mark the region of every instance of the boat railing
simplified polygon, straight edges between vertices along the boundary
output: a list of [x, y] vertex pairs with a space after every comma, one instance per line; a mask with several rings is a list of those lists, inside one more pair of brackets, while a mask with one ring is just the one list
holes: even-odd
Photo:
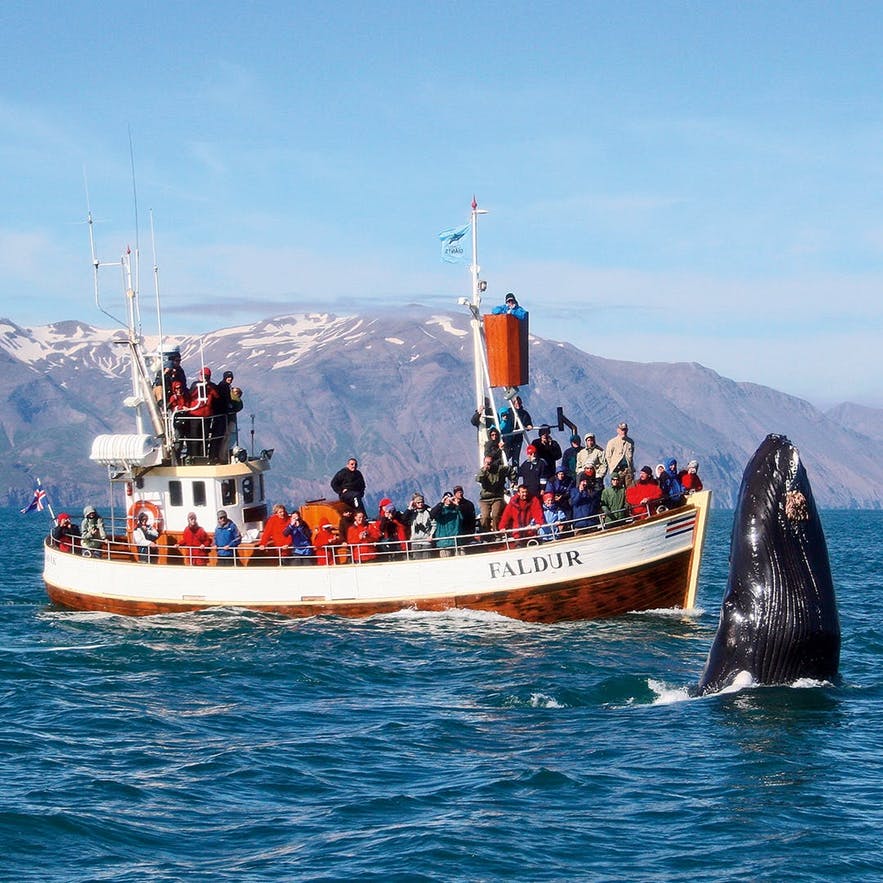
[[383, 540], [362, 544], [335, 543], [316, 548], [310, 547], [308, 554], [298, 554], [290, 546], [261, 548], [255, 543], [244, 543], [231, 555], [219, 555], [216, 548], [197, 549], [179, 544], [173, 537], [162, 535], [159, 546], [149, 548], [136, 546], [128, 536], [113, 536], [103, 540], [84, 540], [73, 536], [60, 544], [49, 535], [46, 543], [64, 553], [98, 559], [172, 565], [204, 565], [221, 567], [322, 565], [327, 566], [420, 560], [528, 547], [608, 531], [666, 511], [669, 507], [666, 501], [656, 500], [637, 513], [630, 507], [618, 512], [601, 513], [579, 518], [540, 524], [533, 523], [505, 530], [477, 531], [456, 536], [409, 540]]
[[171, 420], [174, 430], [177, 454], [184, 463], [210, 462], [219, 458], [230, 426], [235, 426], [235, 420], [231, 420], [231, 415], [221, 414], [206, 416], [192, 416], [187, 409], [171, 411]]

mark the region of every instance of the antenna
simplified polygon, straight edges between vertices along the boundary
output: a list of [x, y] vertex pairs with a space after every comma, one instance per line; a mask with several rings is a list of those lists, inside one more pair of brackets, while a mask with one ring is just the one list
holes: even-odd
[[102, 304], [100, 298], [99, 269], [103, 266], [120, 266], [116, 263], [110, 264], [100, 262], [96, 254], [94, 232], [94, 223], [91, 208], [86, 169], [84, 164], [83, 171], [84, 183], [87, 205], [87, 221], [93, 270], [93, 276], [94, 292], [96, 308], [114, 322], [127, 329], [127, 324], [106, 310]]
[[[151, 208], [149, 211], [149, 219], [150, 235], [153, 259], [153, 270], [155, 298], [157, 317], [158, 339], [158, 354], [160, 361], [160, 373], [163, 369], [162, 361], [164, 349], [164, 340], [161, 311], [159, 281], [158, 280], [158, 267], [153, 212]], [[166, 384], [162, 383], [162, 395], [163, 411], [166, 412], [168, 407], [166, 395]]]
[[[140, 292], [140, 235], [135, 166], [133, 134], [130, 124], [128, 130], [130, 153], [130, 162], [132, 182], [132, 189], [134, 220], [135, 241], [134, 274], [134, 281], [131, 287], [136, 294]], [[140, 312], [140, 304], [137, 297], [134, 299], [135, 313], [133, 318], [136, 322], [137, 332], [140, 336], [142, 326]]]

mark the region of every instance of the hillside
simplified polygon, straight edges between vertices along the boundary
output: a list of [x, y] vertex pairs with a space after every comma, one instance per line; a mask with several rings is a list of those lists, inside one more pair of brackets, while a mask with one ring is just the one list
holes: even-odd
[[[339, 316], [319, 314], [281, 316], [196, 337], [177, 337], [188, 379], [194, 378], [201, 364], [234, 371], [246, 403], [239, 422], [243, 445], [253, 449], [274, 448], [272, 495], [289, 503], [329, 495], [328, 480], [350, 454], [356, 454], [369, 483], [369, 499], [387, 495], [401, 501], [418, 487], [434, 499], [444, 487], [460, 482], [471, 491], [477, 459], [472, 414], [471, 346], [466, 315], [433, 312], [414, 305], [394, 315]], [[558, 404], [583, 433], [591, 428], [603, 446], [621, 419], [628, 420], [640, 463], [653, 465], [672, 455], [683, 464], [695, 457], [706, 485], [714, 490], [716, 506], [733, 506], [743, 466], [767, 432], [786, 433], [800, 448], [822, 507], [883, 507], [883, 466], [874, 455], [883, 413], [869, 409], [823, 413], [805, 401], [759, 385], [733, 382], [695, 363], [642, 363], [601, 359], [565, 343], [531, 337], [531, 386], [521, 390], [535, 424], [554, 421]], [[72, 320], [28, 329], [7, 320], [0, 322], [0, 358], [6, 382], [1, 394], [0, 477], [8, 503], [22, 504], [39, 474], [57, 501], [74, 506], [88, 499], [101, 504], [107, 498], [103, 471], [87, 461], [92, 436], [102, 432], [132, 432], [131, 419], [120, 403], [130, 393], [124, 348], [113, 343], [116, 333]], [[565, 448], [569, 433], [555, 433]]]

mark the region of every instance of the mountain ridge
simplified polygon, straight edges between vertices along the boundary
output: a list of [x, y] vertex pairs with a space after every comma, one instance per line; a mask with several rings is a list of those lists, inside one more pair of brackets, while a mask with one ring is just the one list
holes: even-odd
[[[167, 337], [167, 343], [179, 344], [189, 381], [204, 362], [217, 372], [230, 368], [244, 390], [245, 408], [240, 415], [240, 437], [245, 447], [275, 448], [271, 486], [287, 504], [332, 495], [327, 481], [352, 453], [359, 458], [369, 484], [368, 501], [389, 495], [401, 505], [418, 487], [431, 498], [458, 482], [475, 498], [478, 455], [470, 417], [474, 409], [469, 316], [410, 305], [395, 313], [337, 315], [329, 312], [283, 314], [198, 335]], [[800, 449], [820, 505], [830, 508], [883, 508], [883, 468], [871, 455], [883, 430], [883, 411], [845, 404], [823, 412], [804, 400], [758, 384], [733, 381], [695, 362], [641, 362], [600, 358], [570, 344], [530, 335], [531, 385], [521, 390], [535, 423], [555, 423], [558, 404], [583, 434], [591, 428], [603, 446], [621, 419], [629, 421], [639, 467], [675, 456], [682, 465], [694, 457], [718, 507], [734, 504], [745, 463], [768, 432], [787, 434]], [[0, 319], [0, 360], [9, 381], [1, 393], [0, 478], [8, 503], [26, 502], [37, 474], [63, 499], [101, 502], [107, 495], [103, 471], [87, 461], [92, 437], [102, 432], [132, 432], [130, 417], [120, 402], [130, 393], [125, 348], [112, 342], [124, 335], [74, 319], [28, 328]], [[570, 432], [554, 433], [564, 449]], [[156, 348], [157, 338], [146, 337], [147, 346]]]

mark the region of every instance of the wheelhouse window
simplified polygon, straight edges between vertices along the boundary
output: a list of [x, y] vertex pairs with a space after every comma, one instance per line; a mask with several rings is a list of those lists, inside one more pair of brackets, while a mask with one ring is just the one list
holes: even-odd
[[193, 496], [193, 503], [194, 507], [201, 507], [206, 505], [206, 487], [204, 481], [195, 481], [192, 486]]
[[236, 504], [236, 480], [233, 478], [230, 478], [221, 480], [221, 499], [222, 505], [228, 506], [232, 506]]
[[183, 496], [182, 481], [173, 480], [169, 482], [169, 505], [173, 507], [183, 507]]
[[254, 502], [254, 487], [253, 478], [250, 476], [242, 479], [242, 490], [243, 502], [247, 504]]

